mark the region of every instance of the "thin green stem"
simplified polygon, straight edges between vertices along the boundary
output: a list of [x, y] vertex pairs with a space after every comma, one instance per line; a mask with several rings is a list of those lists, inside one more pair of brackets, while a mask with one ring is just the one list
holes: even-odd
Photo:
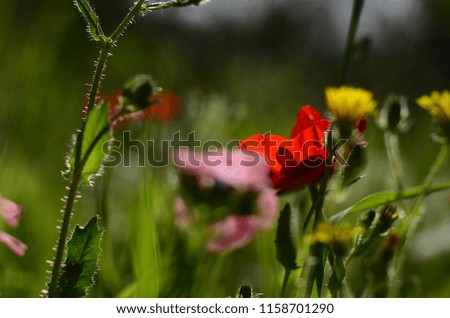
[[286, 268], [285, 267], [285, 272], [282, 285], [280, 294], [280, 298], [284, 298], [286, 296], [286, 292], [287, 286], [291, 272], [291, 270]]
[[99, 57], [97, 61], [92, 83], [91, 89], [89, 93], [89, 97], [87, 109], [85, 111], [85, 115], [83, 119], [84, 126], [86, 121], [86, 120], [90, 112], [94, 107], [96, 101], [96, 97], [98, 93], [103, 74], [106, 64], [107, 59], [111, 48], [111, 44], [109, 40], [105, 40], [102, 42], [102, 46]]
[[353, 53], [355, 36], [357, 31], [361, 13], [364, 5], [364, 0], [355, 0], [353, 4], [352, 14], [351, 21], [349, 27], [347, 36], [344, 56], [341, 70], [340, 85], [344, 85], [346, 83], [349, 65], [351, 57]]
[[[304, 293], [304, 298], [311, 298], [312, 290], [318, 274], [318, 269], [323, 265], [321, 256], [323, 249], [323, 247], [317, 244], [313, 244], [315, 245], [310, 246], [309, 261], [308, 259], [309, 265], [303, 268], [309, 267], [309, 271]], [[330, 173], [330, 167], [327, 167], [326, 172], [315, 201], [318, 203], [313, 204], [315, 207], [313, 230], [317, 228], [317, 227], [323, 219], [323, 205], [325, 197], [325, 190], [326, 190]]]
[[184, 7], [192, 5], [198, 5], [200, 1], [189, 1], [175, 0], [171, 0], [173, 1], [165, 2], [157, 2], [149, 4], [148, 5], [148, 10], [153, 11], [170, 8], [171, 7]]
[[372, 229], [372, 230], [368, 237], [360, 244], [354, 247], [353, 248], [349, 253], [347, 257], [344, 261], [344, 265], [347, 265], [353, 258], [358, 256], [362, 254], [368, 250], [366, 249], [370, 246], [380, 233]]
[[50, 282], [48, 286], [48, 297], [55, 297], [59, 280], [62, 261], [63, 255], [65, 250], [66, 240], [69, 228], [70, 219], [72, 214], [73, 205], [75, 201], [76, 196], [81, 174], [80, 172], [73, 173], [73, 176], [69, 188], [70, 188], [69, 193], [67, 197], [65, 206], [63, 214], [63, 218], [58, 241], [56, 249], [56, 255], [53, 264], [51, 278]]
[[315, 200], [314, 198], [316, 198], [318, 194], [318, 190], [317, 190], [316, 186], [312, 185], [309, 186], [311, 197], [313, 200], [313, 201], [309, 211], [305, 219], [303, 226], [303, 233], [305, 233], [311, 219], [314, 213], [318, 200]]
[[83, 166], [80, 164], [82, 160], [81, 156], [82, 154], [82, 146], [87, 119], [90, 113], [94, 107], [100, 84], [102, 77], [103, 72], [105, 68], [107, 59], [109, 55], [109, 51], [111, 46], [109, 42], [105, 41], [106, 42], [102, 42], [102, 48], [99, 57], [97, 61], [95, 70], [90, 91], [88, 95], [89, 97], [87, 107], [83, 111], [81, 126], [77, 135], [76, 141], [75, 152], [74, 170], [81, 168], [82, 171]]
[[310, 298], [312, 294], [314, 283], [315, 282], [319, 284], [317, 281], [318, 269], [323, 263], [321, 255], [323, 250], [323, 247], [317, 244], [315, 244], [310, 246], [310, 255], [308, 261], [309, 263], [307, 267], [309, 268], [308, 276], [305, 287], [303, 298]]
[[[331, 169], [333, 166], [333, 160], [336, 149], [332, 149], [327, 157], [326, 162], [326, 169], [322, 181], [320, 185], [319, 190], [315, 198], [313, 198], [313, 204], [315, 207], [313, 230], [322, 222], [324, 218], [323, 211], [323, 206], [325, 199], [326, 192], [328, 184], [331, 174]], [[323, 267], [322, 257], [323, 247], [317, 244], [315, 244], [310, 246], [309, 260], [306, 261], [309, 262], [309, 266], [304, 266], [302, 272], [307, 268], [309, 268], [309, 271], [304, 293], [304, 298], [308, 298], [311, 296], [313, 287], [314, 285], [314, 281], [317, 281], [319, 267]]]
[[77, 135], [75, 147], [75, 153], [74, 170], [69, 187], [69, 193], [66, 199], [66, 203], [63, 212], [63, 216], [62, 223], [56, 248], [56, 254], [53, 263], [51, 278], [48, 288], [48, 297], [55, 297], [60, 276], [61, 267], [67, 239], [72, 212], [83, 168], [86, 161], [81, 159], [82, 151], [82, 146], [87, 117], [94, 106], [99, 85], [102, 77], [101, 75], [104, 69], [109, 52], [108, 51], [110, 46], [106, 43], [102, 49], [98, 60], [91, 87], [87, 108], [83, 110], [85, 112], [82, 120], [81, 127]]
[[389, 281], [389, 297], [398, 297], [403, 279], [404, 273], [406, 256], [412, 239], [423, 217], [424, 211], [421, 207], [428, 191], [426, 191], [431, 185], [437, 174], [447, 159], [449, 151], [449, 145], [446, 143], [441, 146], [440, 150], [423, 183], [424, 191], [422, 195], [418, 197], [404, 223], [403, 228], [406, 233], [405, 239], [399, 252], [397, 253], [393, 263], [393, 270], [391, 273]]
[[166, 2], [162, 2], [149, 4], [149, 9], [153, 11], [170, 8], [171, 7], [178, 6], [180, 5], [180, 1], [178, 0], [172, 0], [174, 1]]
[[[115, 43], [118, 37], [139, 11], [144, 0], [139, 0], [133, 7], [124, 19], [119, 25], [110, 38], [102, 37], [102, 46], [99, 57], [97, 61], [91, 87], [87, 106], [83, 111], [81, 126], [76, 137], [75, 150], [75, 157], [72, 178], [69, 187], [69, 193], [66, 199], [66, 203], [64, 208], [61, 228], [56, 248], [56, 254], [53, 263], [51, 278], [48, 287], [48, 297], [57, 297], [57, 287], [59, 282], [63, 256], [64, 255], [71, 217], [83, 169], [94, 146], [94, 142], [97, 143], [101, 136], [99, 134], [89, 148], [82, 159], [82, 148], [87, 119], [95, 104], [103, 73], [112, 43]], [[101, 133], [103, 134], [107, 131], [103, 131]]]
[[393, 172], [396, 184], [397, 192], [400, 194], [403, 189], [403, 176], [404, 176], [402, 163], [401, 156], [399, 149], [399, 145], [398, 134], [387, 131], [384, 134], [384, 141], [389, 162]]
[[111, 39], [112, 43], [116, 44], [115, 43], [122, 33], [133, 20], [136, 15], [137, 14], [142, 10], [143, 2], [144, 4], [145, 0], [138, 0], [134, 5], [119, 25], [113, 32], [109, 38]]

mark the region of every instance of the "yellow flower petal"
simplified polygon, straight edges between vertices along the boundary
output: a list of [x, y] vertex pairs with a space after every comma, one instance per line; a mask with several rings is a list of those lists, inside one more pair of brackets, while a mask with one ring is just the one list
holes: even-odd
[[325, 98], [328, 109], [333, 113], [337, 121], [353, 123], [362, 117], [373, 114], [378, 103], [373, 98], [373, 94], [369, 91], [361, 88], [357, 88], [346, 86], [342, 86], [340, 87], [327, 87], [325, 90]]
[[312, 234], [311, 239], [312, 244], [316, 243], [320, 243], [325, 245], [340, 244], [344, 244], [350, 240], [354, 238], [354, 236], [360, 234], [363, 230], [359, 227], [353, 227], [347, 224], [337, 224], [321, 223]]
[[416, 102], [418, 105], [429, 112], [431, 116], [435, 117], [440, 120], [444, 122], [450, 122], [450, 91], [446, 90], [441, 91], [443, 92], [433, 91], [430, 96], [426, 95], [422, 96], [417, 99]]

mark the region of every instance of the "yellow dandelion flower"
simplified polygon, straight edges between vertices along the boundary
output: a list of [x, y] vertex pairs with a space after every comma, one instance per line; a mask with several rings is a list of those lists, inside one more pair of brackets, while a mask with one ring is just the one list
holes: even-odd
[[317, 226], [316, 230], [312, 233], [311, 240], [312, 244], [316, 243], [320, 243], [326, 245], [331, 245], [335, 243], [345, 243], [350, 240], [356, 235], [360, 233], [362, 229], [359, 227], [353, 227], [347, 224], [338, 224], [322, 223]]
[[437, 91], [433, 91], [430, 96], [426, 95], [422, 96], [416, 100], [417, 104], [421, 107], [428, 111], [432, 116], [438, 119], [443, 122], [450, 122], [450, 91], [444, 90], [440, 93]]
[[333, 114], [338, 122], [349, 123], [356, 123], [359, 118], [373, 114], [378, 102], [373, 99], [373, 94], [369, 91], [361, 88], [357, 88], [346, 86], [342, 86], [340, 87], [327, 87], [325, 90], [325, 100], [328, 108]]
[[322, 244], [331, 247], [336, 254], [342, 256], [346, 254], [347, 248], [347, 243], [351, 240], [357, 235], [364, 231], [362, 227], [353, 227], [347, 224], [338, 224], [320, 223], [317, 227], [311, 236], [311, 244]]

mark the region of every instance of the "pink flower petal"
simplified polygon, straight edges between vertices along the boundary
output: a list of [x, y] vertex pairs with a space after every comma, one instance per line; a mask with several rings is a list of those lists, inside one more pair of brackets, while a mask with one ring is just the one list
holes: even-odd
[[0, 196], [0, 215], [4, 217], [6, 221], [10, 226], [14, 228], [18, 226], [19, 224], [19, 219], [22, 213], [22, 209], [15, 203], [7, 199]]
[[265, 230], [271, 227], [275, 223], [278, 210], [278, 198], [275, 191], [271, 189], [267, 189], [262, 191], [259, 195], [257, 199], [257, 204], [259, 213], [253, 217], [255, 218], [254, 223], [255, 230], [260, 231]]
[[[258, 193], [257, 199], [258, 213], [253, 215], [231, 215], [222, 220], [210, 225], [209, 229], [213, 237], [207, 244], [207, 249], [212, 252], [218, 253], [235, 250], [248, 244], [256, 233], [267, 229], [272, 226], [275, 221], [278, 207], [278, 199], [275, 191], [271, 187], [271, 181], [269, 175], [269, 168], [262, 156], [254, 152], [238, 149], [231, 151], [222, 148], [212, 152], [197, 153], [186, 149], [174, 152], [173, 159], [175, 164], [186, 174], [196, 177], [200, 186], [207, 187], [214, 186], [217, 181], [239, 191], [250, 191]], [[189, 226], [187, 207], [182, 199], [175, 201], [175, 215], [176, 221], [182, 227]]]
[[248, 244], [255, 233], [253, 216], [239, 216], [233, 215], [213, 224], [210, 229], [214, 233], [214, 237], [207, 245], [207, 249], [211, 252], [218, 253], [235, 250]]
[[175, 200], [174, 205], [175, 218], [175, 222], [179, 227], [183, 229], [187, 229], [192, 222], [192, 218], [189, 213], [188, 208], [185, 202], [181, 197], [177, 197]]
[[207, 244], [207, 249], [212, 252], [218, 253], [235, 250], [239, 248], [243, 247], [249, 243], [255, 234], [271, 227], [275, 222], [278, 209], [278, 198], [274, 190], [270, 189], [262, 190], [257, 199], [258, 211], [257, 215], [242, 216], [232, 215], [219, 222], [214, 223], [210, 228], [213, 233], [213, 240]]
[[267, 166], [264, 159], [258, 154], [238, 149], [231, 151], [224, 149], [219, 149], [216, 151], [198, 153], [188, 150], [181, 149], [174, 153], [174, 163], [185, 173], [197, 177], [200, 184], [214, 185], [213, 181], [219, 181], [233, 188], [244, 190], [258, 191], [266, 187], [271, 185]]
[[28, 247], [24, 243], [12, 236], [8, 234], [1, 231], [0, 232], [0, 242], [4, 243], [7, 247], [11, 249], [16, 255], [23, 257]]

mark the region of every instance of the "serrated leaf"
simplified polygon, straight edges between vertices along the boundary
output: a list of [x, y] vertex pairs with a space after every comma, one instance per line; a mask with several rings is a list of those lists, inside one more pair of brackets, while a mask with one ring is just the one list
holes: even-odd
[[[112, 134], [109, 128], [105, 133], [104, 129], [109, 127], [110, 124], [108, 116], [108, 107], [107, 102], [103, 102], [99, 107], [96, 107], [90, 112], [86, 124], [82, 144], [81, 158], [84, 158], [87, 152], [89, 151], [88, 158], [81, 173], [80, 183], [91, 185], [95, 177], [102, 174], [102, 163], [108, 153], [104, 151], [104, 144], [108, 142], [112, 139]], [[71, 177], [73, 173], [75, 161], [75, 149], [73, 149], [67, 163], [68, 170], [63, 173], [67, 177]], [[91, 146], [95, 141], [95, 146]], [[75, 142], [73, 146], [75, 148]]]
[[88, 290], [94, 283], [94, 279], [99, 266], [97, 265], [100, 252], [100, 242], [103, 232], [98, 226], [98, 217], [94, 216], [83, 228], [77, 225], [71, 238], [68, 243], [68, 249], [66, 261], [65, 260], [58, 291], [58, 297], [66, 297], [77, 298], [86, 296]]
[[291, 205], [287, 204], [280, 213], [276, 235], [275, 243], [276, 247], [276, 256], [277, 260], [281, 263], [286, 270], [293, 270], [298, 268], [296, 263], [296, 259], [297, 253], [292, 231], [291, 210], [290, 206]]
[[89, 33], [95, 41], [100, 41], [100, 36], [104, 34], [103, 33], [100, 26], [100, 21], [88, 2], [89, 1], [83, 0], [74, 0], [74, 3], [77, 9], [78, 9], [85, 19], [88, 25], [88, 31]]
[[379, 206], [398, 201], [400, 199], [408, 199], [420, 196], [421, 195], [427, 195], [436, 192], [444, 190], [450, 188], [450, 182], [445, 182], [443, 183], [436, 184], [426, 188], [422, 186], [409, 188], [402, 191], [399, 196], [398, 192], [392, 191], [386, 191], [373, 194], [369, 195], [362, 199], [354, 205], [344, 210], [330, 218], [330, 222], [339, 223], [345, 216], [365, 211]]

